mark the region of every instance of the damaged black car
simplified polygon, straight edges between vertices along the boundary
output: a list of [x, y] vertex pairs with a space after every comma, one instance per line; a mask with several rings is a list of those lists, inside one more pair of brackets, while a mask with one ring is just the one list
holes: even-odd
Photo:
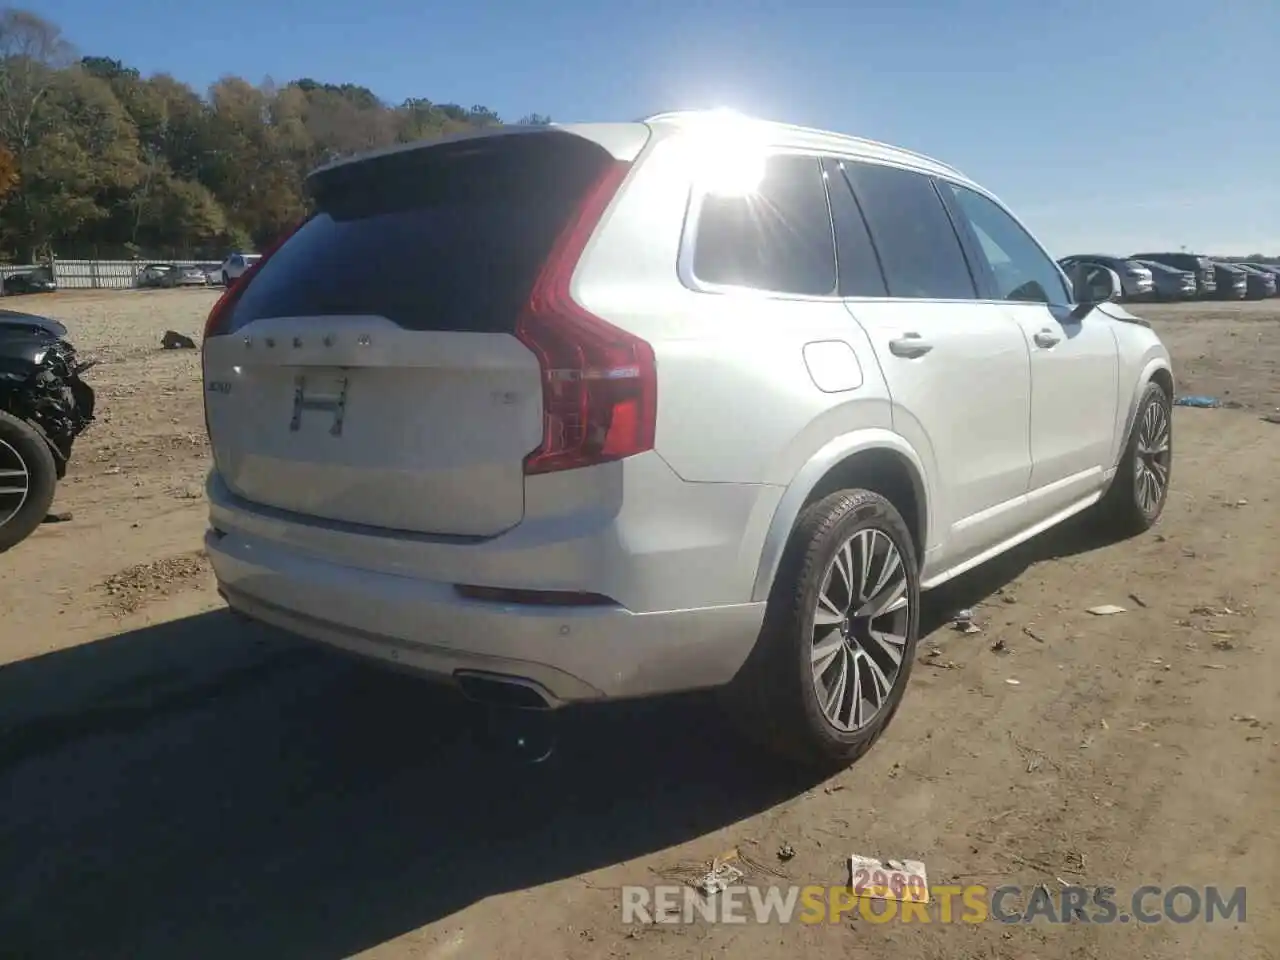
[[74, 441], [94, 419], [95, 393], [80, 375], [94, 364], [80, 361], [73, 345], [66, 340], [67, 328], [56, 320], [14, 311], [0, 310], [0, 553], [25, 540], [44, 520], [53, 501], [57, 482], [64, 477]]

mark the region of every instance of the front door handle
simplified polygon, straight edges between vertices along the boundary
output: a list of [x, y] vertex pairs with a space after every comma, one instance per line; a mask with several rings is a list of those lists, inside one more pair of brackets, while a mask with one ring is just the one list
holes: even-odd
[[893, 355], [904, 358], [918, 358], [933, 350], [933, 345], [922, 338], [918, 332], [908, 332], [895, 339], [889, 341], [889, 349]]
[[1046, 328], [1035, 334], [1033, 338], [1036, 345], [1042, 348], [1050, 348], [1056, 345], [1061, 341], [1061, 336]]

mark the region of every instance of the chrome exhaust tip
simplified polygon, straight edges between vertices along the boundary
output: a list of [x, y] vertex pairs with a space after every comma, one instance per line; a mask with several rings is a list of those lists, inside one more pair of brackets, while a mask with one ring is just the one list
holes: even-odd
[[533, 682], [517, 678], [460, 670], [455, 675], [455, 679], [464, 696], [482, 709], [473, 730], [480, 747], [515, 765], [526, 766], [540, 764], [551, 758], [557, 747], [555, 704], [550, 695]]

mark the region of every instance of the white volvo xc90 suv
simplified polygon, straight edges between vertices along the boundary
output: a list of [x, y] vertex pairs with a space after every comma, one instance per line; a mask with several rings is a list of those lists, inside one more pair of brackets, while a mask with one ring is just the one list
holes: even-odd
[[718, 113], [677, 113], [636, 122], [493, 129], [451, 140], [397, 147], [323, 167], [308, 180], [316, 212], [231, 288], [210, 313], [203, 348], [206, 417], [212, 445], [207, 546], [223, 596], [235, 611], [304, 636], [458, 683], [475, 696], [531, 708], [715, 687], [762, 741], [795, 758], [824, 765], [849, 763], [874, 743], [900, 705], [918, 639], [920, 594], [1087, 508], [1122, 532], [1144, 531], [1162, 512], [1171, 474], [1170, 357], [1150, 327], [1113, 303], [1113, 274], [1067, 277], [1027, 230], [987, 191], [944, 163], [875, 142]]

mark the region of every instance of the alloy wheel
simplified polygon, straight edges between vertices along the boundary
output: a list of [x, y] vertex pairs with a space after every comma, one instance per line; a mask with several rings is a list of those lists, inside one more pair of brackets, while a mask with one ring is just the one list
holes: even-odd
[[26, 501], [30, 487], [30, 475], [27, 465], [16, 449], [4, 440], [0, 438], [0, 527], [2, 527], [18, 513]]
[[872, 722], [886, 705], [900, 673], [906, 649], [911, 614], [909, 585], [901, 554], [889, 536], [881, 530], [870, 528], [856, 532], [839, 547], [823, 576], [814, 614], [811, 653], [812, 678], [819, 705], [828, 722], [842, 732], [856, 732]]
[[1169, 411], [1163, 403], [1153, 402], [1148, 405], [1139, 424], [1135, 456], [1134, 493], [1138, 506], [1148, 516], [1154, 513], [1164, 497], [1169, 482], [1171, 453]]

